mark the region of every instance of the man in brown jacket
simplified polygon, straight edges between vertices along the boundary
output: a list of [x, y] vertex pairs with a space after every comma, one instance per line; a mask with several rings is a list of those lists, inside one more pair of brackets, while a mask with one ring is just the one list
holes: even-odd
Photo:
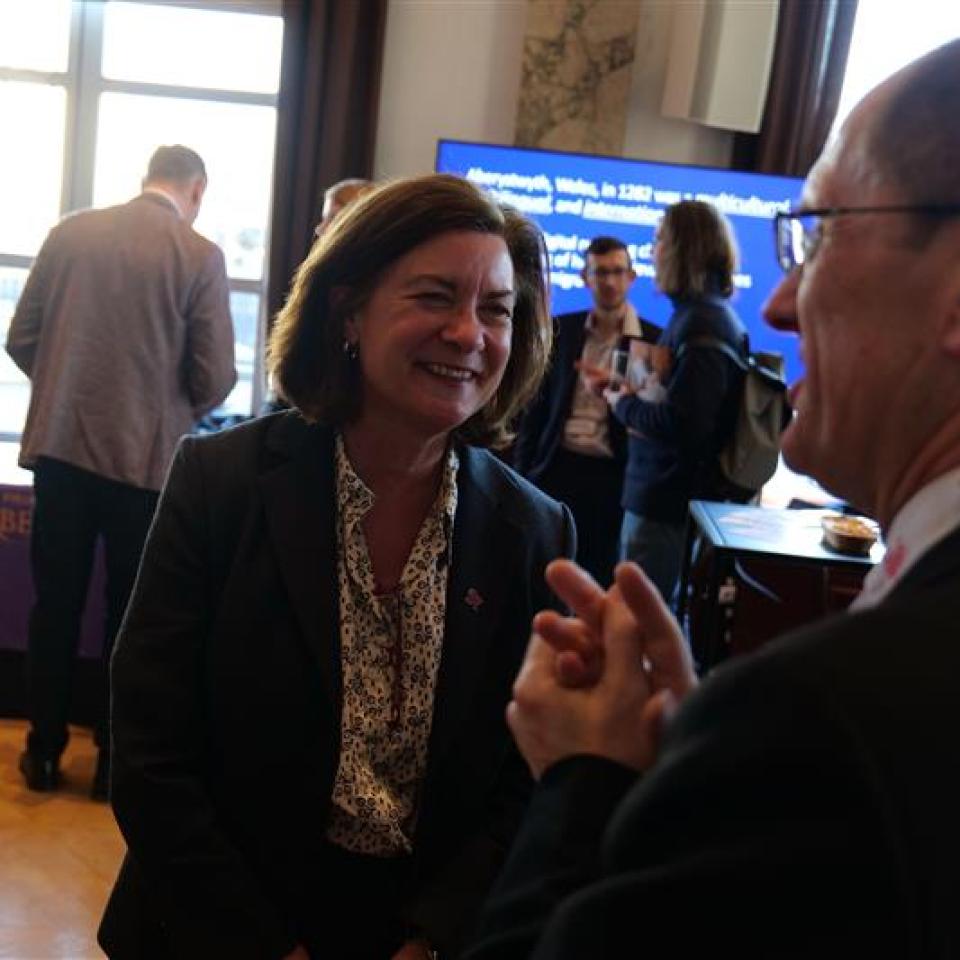
[[31, 790], [54, 790], [60, 779], [58, 761], [67, 741], [67, 719], [73, 662], [97, 538], [103, 536], [107, 571], [102, 710], [94, 731], [99, 755], [92, 795], [105, 799], [109, 764], [107, 721], [107, 663], [136, 573], [143, 543], [176, 441], [195, 421], [224, 400], [235, 382], [233, 336], [224, 256], [217, 246], [192, 230], [207, 183], [203, 160], [184, 146], [162, 146], [152, 155], [140, 195], [123, 205], [69, 215], [51, 231], [40, 250], [11, 321], [6, 349], [33, 383], [20, 454], [20, 464], [34, 471], [34, 507], [31, 553], [36, 599], [30, 616], [27, 664], [27, 702], [31, 728], [19, 766]]

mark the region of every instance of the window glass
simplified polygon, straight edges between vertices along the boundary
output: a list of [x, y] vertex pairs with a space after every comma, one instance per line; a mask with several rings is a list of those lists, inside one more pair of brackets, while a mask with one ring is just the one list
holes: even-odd
[[32, 256], [36, 253], [47, 232], [59, 218], [62, 179], [66, 94], [62, 86], [8, 81], [0, 81], [0, 115], [3, 119], [3, 128], [10, 135], [0, 156], [0, 253]]
[[64, 72], [68, 69], [70, 17], [71, 11], [70, 0], [3, 0], [0, 4], [0, 66], [49, 72]]
[[[29, 382], [13, 362], [4, 350], [0, 350], [0, 434], [17, 434], [23, 429], [29, 398]], [[0, 267], [0, 344], [5, 343], [11, 318], [27, 277], [28, 270], [12, 267]]]
[[237, 12], [215, 11], [135, 3], [111, 2], [106, 5], [104, 21], [103, 76], [112, 79], [263, 93], [277, 93], [279, 84], [282, 31], [282, 18]]
[[222, 406], [220, 412], [228, 414], [248, 414], [252, 412], [253, 381], [261, 297], [254, 293], [233, 291], [230, 297], [231, 310], [235, 332], [235, 355], [237, 374], [237, 382], [232, 392]]
[[95, 166], [94, 203], [97, 207], [122, 202], [137, 194], [151, 153], [160, 144], [181, 143], [197, 151], [204, 160], [208, 174], [208, 186], [195, 228], [223, 248], [231, 278], [258, 280], [263, 273], [266, 228], [270, 199], [276, 116], [275, 108], [199, 100], [109, 93], [101, 95]]
[[960, 36], [960, 4], [943, 0], [912, 0], [899, 16], [889, 5], [871, 0], [858, 5], [839, 106], [833, 129], [837, 131], [851, 110], [868, 91], [908, 63], [939, 46]]

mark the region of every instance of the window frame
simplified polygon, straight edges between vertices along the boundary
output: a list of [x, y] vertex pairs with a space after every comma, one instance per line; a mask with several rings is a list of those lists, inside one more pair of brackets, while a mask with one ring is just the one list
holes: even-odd
[[[278, 108], [279, 95], [104, 78], [101, 71], [106, 3], [95, 0], [71, 0], [70, 31], [66, 72], [56, 72], [0, 66], [0, 80], [62, 86], [66, 95], [64, 144], [59, 215], [92, 207], [95, 176], [95, 160], [100, 98], [103, 93], [120, 93], [171, 99], [213, 101]], [[266, 388], [264, 354], [270, 237], [270, 217], [273, 201], [271, 182], [268, 200], [268, 221], [264, 226], [264, 261], [260, 280], [228, 278], [230, 293], [256, 294], [259, 302], [257, 320], [251, 403], [251, 409], [244, 413], [252, 415], [262, 406]], [[196, 9], [275, 16], [281, 16], [280, 0], [189, 0], [177, 6]], [[36, 257], [0, 251], [0, 267], [31, 268]], [[0, 442], [20, 442], [21, 434], [0, 431]], [[156, 5], [163, 0], [123, 0], [128, 3]]]

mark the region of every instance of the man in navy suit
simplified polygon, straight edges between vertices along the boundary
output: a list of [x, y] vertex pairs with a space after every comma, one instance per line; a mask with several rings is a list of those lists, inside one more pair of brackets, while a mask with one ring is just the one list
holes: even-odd
[[960, 956], [957, 865], [960, 860], [960, 750], [957, 739], [960, 656], [960, 127], [954, 121], [960, 78], [959, 39], [903, 69], [864, 98], [810, 172], [799, 209], [777, 217], [777, 251], [786, 275], [764, 308], [769, 323], [802, 337], [805, 377], [790, 392], [796, 416], [783, 437], [786, 462], [878, 517], [888, 549], [849, 612], [798, 631], [713, 672], [696, 693], [678, 627], [637, 567], [624, 565], [606, 594], [569, 563], [558, 561], [548, 570], [552, 585], [578, 616], [541, 614], [507, 714], [515, 737], [540, 782], [508, 865], [488, 906], [474, 960], [735, 956], [741, 958], [943, 958]]
[[578, 374], [579, 364], [609, 370], [612, 354], [626, 336], [643, 336], [650, 340], [660, 329], [640, 321], [627, 296], [636, 276], [625, 244], [612, 236], [595, 237], [587, 248], [583, 279], [592, 294], [593, 308], [556, 317], [552, 365], [537, 398], [523, 415], [513, 453], [513, 467], [554, 498], [567, 503], [575, 518], [578, 534], [578, 562], [602, 584], [609, 584], [617, 558], [622, 512], [620, 504], [626, 460], [626, 431], [611, 413], [606, 401]]

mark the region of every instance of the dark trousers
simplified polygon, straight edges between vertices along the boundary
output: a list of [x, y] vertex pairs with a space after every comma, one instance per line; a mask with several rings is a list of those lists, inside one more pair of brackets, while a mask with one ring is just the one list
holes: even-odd
[[27, 747], [39, 756], [57, 758], [65, 748], [74, 663], [79, 640], [81, 620], [94, 560], [97, 538], [103, 536], [106, 562], [106, 610], [99, 705], [94, 732], [97, 747], [108, 748], [109, 657], [134, 583], [145, 538], [158, 501], [158, 493], [110, 480], [60, 461], [41, 457], [34, 470], [34, 508], [31, 538], [31, 563], [36, 599], [30, 615], [26, 667], [27, 710], [31, 726]]
[[685, 524], [653, 520], [626, 510], [624, 514], [621, 537], [621, 559], [634, 561], [640, 566], [658, 589], [668, 606], [675, 610], [677, 606], [677, 589], [685, 544]]
[[594, 457], [577, 454], [560, 448], [553, 457], [548, 468], [535, 482], [542, 490], [569, 507], [575, 519], [577, 530], [577, 562], [585, 569], [605, 588], [610, 585], [619, 554], [619, 542], [622, 519], [621, 497], [625, 467], [623, 462], [615, 458]]

